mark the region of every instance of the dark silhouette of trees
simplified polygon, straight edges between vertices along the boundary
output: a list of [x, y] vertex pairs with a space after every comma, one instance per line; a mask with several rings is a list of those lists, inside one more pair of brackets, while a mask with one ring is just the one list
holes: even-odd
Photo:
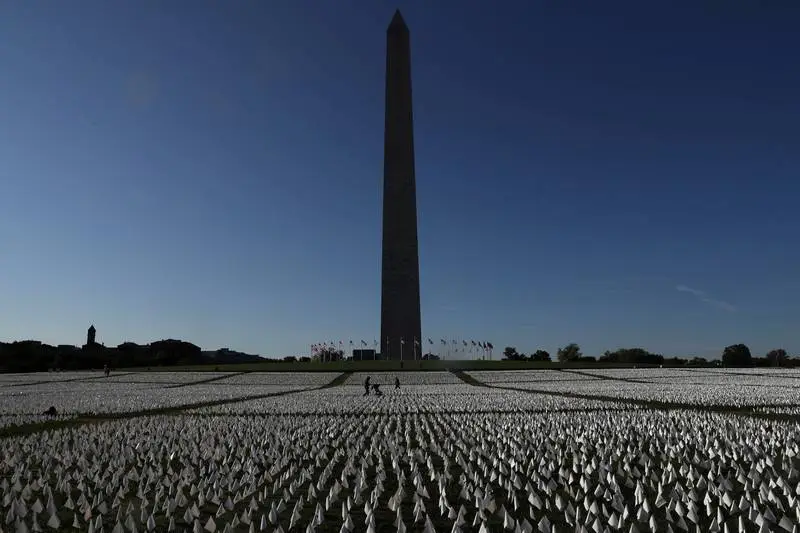
[[559, 362], [574, 362], [580, 360], [582, 356], [579, 345], [575, 343], [571, 343], [563, 347], [558, 349], [557, 356]]
[[516, 348], [510, 346], [505, 348], [503, 352], [503, 356], [504, 360], [515, 361], [521, 361], [526, 359], [523, 354], [518, 353]]
[[150, 365], [155, 366], [160, 364], [166, 366], [200, 364], [203, 360], [200, 347], [184, 341], [169, 339], [155, 342], [150, 344], [149, 357], [153, 359]]
[[734, 344], [726, 347], [723, 352], [722, 361], [725, 366], [752, 366], [752, 356], [748, 347], [743, 344]]
[[551, 361], [551, 357], [548, 351], [539, 349], [534, 352], [530, 357], [530, 361], [547, 361], [547, 362]]
[[[179, 365], [228, 364], [277, 361], [307, 363], [313, 359], [307, 357], [288, 356], [281, 359], [268, 359], [223, 348], [215, 351], [203, 351], [193, 343], [172, 339], [166, 339], [143, 345], [130, 342], [125, 342], [113, 348], [108, 348], [101, 344], [89, 344], [79, 347], [68, 345], [51, 346], [34, 340], [27, 340], [8, 343], [0, 342], [0, 372], [34, 372], [52, 370], [101, 369], [108, 364], [112, 369], [142, 367], [152, 368]], [[708, 361], [699, 357], [685, 359], [654, 354], [642, 348], [624, 348], [606, 352], [597, 360], [583, 355], [578, 344], [571, 343], [557, 350], [558, 362], [571, 363], [642, 364], [672, 366], [719, 366], [722, 362], [726, 366], [800, 366], [800, 357], [789, 357], [785, 349], [775, 349], [768, 352], [765, 357], [754, 358], [745, 344], [730, 345], [724, 349], [721, 362], [717, 360]], [[503, 361], [551, 361], [551, 356], [547, 351], [539, 349], [527, 356], [511, 345], [503, 350]], [[330, 347], [317, 352], [313, 360], [336, 361], [345, 360], [344, 352]], [[422, 360], [438, 360], [438, 356], [428, 352], [422, 356]]]
[[148, 345], [139, 345], [132, 342], [125, 342], [114, 348], [109, 348], [97, 343], [89, 344], [79, 347], [68, 345], [51, 346], [37, 341], [23, 341], [8, 343], [0, 343], [0, 371], [9, 372], [32, 372], [52, 370], [68, 370], [101, 369], [108, 364], [111, 368], [160, 367], [176, 365], [192, 365], [264, 361], [261, 357], [224, 350], [214, 352], [202, 352], [198, 346], [184, 341], [169, 339], [154, 342]]
[[664, 356], [657, 354], [653, 354], [642, 348], [622, 348], [613, 352], [607, 351], [600, 357], [599, 362], [612, 363], [639, 364], [647, 364], [660, 365], [664, 363]]
[[766, 358], [772, 366], [784, 366], [787, 362], [788, 359], [786, 350], [781, 348], [779, 349], [775, 349], [770, 351], [766, 354]]

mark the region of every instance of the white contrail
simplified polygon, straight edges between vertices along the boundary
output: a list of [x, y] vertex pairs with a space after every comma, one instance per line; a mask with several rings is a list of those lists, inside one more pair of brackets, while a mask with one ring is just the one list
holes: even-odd
[[711, 305], [729, 312], [734, 312], [737, 310], [736, 306], [725, 301], [715, 299], [710, 297], [703, 291], [697, 290], [684, 285], [676, 285], [676, 290], [689, 293], [695, 296], [702, 301]]

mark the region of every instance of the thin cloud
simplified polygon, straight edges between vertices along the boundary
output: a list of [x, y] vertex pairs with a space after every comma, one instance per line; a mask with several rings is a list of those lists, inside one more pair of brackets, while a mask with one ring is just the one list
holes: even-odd
[[703, 291], [691, 288], [684, 285], [678, 285], [674, 288], [680, 292], [684, 292], [692, 294], [700, 300], [710, 305], [729, 312], [734, 312], [738, 309], [734, 305], [724, 301], [713, 298]]

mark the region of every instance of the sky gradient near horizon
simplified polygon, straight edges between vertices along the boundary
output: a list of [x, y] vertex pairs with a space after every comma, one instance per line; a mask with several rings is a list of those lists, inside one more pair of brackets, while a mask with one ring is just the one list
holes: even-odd
[[587, 356], [634, 345], [667, 355], [717, 357], [725, 345], [746, 342], [757, 356], [776, 346], [800, 356], [800, 149], [799, 3], [757, 3], [640, 2], [436, 1], [134, 1], [26, 2], [19, 0], [0, 5], [0, 339], [82, 344], [91, 322], [106, 346], [179, 337], [211, 350], [223, 347], [270, 356], [307, 354], [311, 342], [373, 340], [379, 333], [380, 263], [385, 29], [398, 6], [411, 30], [423, 337], [486, 340], [526, 352], [578, 342]]

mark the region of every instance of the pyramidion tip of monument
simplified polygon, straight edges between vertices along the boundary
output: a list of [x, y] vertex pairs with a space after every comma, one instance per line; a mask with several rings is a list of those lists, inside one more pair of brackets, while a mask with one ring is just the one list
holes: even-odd
[[402, 15], [399, 9], [396, 9], [387, 30], [388, 32], [399, 31], [407, 32], [408, 28]]

